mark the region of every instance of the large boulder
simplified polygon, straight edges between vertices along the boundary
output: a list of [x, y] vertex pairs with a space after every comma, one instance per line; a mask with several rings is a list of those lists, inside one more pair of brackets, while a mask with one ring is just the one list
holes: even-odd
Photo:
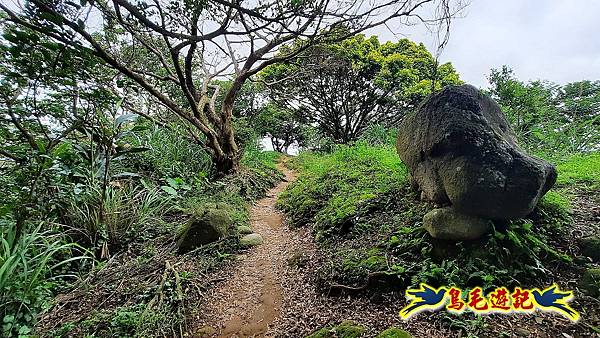
[[226, 209], [206, 208], [197, 212], [182, 228], [177, 237], [177, 245], [179, 253], [184, 253], [206, 244], [216, 241], [229, 235], [234, 223]]
[[422, 197], [443, 206], [450, 206], [459, 213], [495, 220], [506, 220], [520, 218], [531, 213], [538, 201], [555, 183], [557, 174], [555, 168], [546, 161], [528, 155], [516, 144], [516, 138], [498, 104], [474, 87], [469, 85], [447, 87], [427, 100], [416, 112], [406, 117], [399, 126], [397, 144], [398, 154], [410, 171], [412, 186], [421, 190]]

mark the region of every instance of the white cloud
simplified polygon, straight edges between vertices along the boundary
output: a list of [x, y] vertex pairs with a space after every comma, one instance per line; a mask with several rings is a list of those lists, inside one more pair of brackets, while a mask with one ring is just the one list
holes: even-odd
[[[452, 23], [450, 40], [441, 57], [441, 61], [451, 61], [466, 82], [482, 87], [488, 86], [486, 76], [492, 68], [498, 68], [505, 64], [511, 66], [519, 78], [525, 80], [544, 79], [559, 83], [563, 83], [585, 79], [600, 79], [600, 41], [597, 37], [600, 33], [600, 0], [506, 0], [502, 1], [486, 0], [473, 0], [466, 10], [464, 18], [457, 19]], [[422, 42], [432, 50], [435, 46], [435, 39], [421, 25], [400, 31], [414, 41]], [[386, 29], [380, 28], [369, 33], [379, 35], [381, 40], [394, 40], [401, 36], [395, 37]]]

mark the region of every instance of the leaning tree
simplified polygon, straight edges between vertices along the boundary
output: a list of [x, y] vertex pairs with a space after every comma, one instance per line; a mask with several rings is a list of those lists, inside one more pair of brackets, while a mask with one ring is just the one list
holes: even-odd
[[[401, 26], [418, 22], [431, 23], [448, 23], [453, 9], [462, 7], [460, 1], [451, 7], [450, 0], [319, 0], [315, 1], [295, 0], [140, 0], [134, 1], [122, 0], [16, 0], [13, 4], [0, 3], [0, 7], [11, 22], [44, 34], [55, 41], [93, 54], [120, 73], [114, 80], [120, 82], [126, 105], [132, 111], [147, 111], [148, 105], [166, 111], [185, 122], [211, 156], [218, 174], [232, 173], [237, 169], [240, 157], [232, 126], [232, 115], [236, 98], [244, 83], [267, 66], [289, 59], [315, 43], [346, 38], [362, 31], [394, 21]], [[299, 38], [305, 42], [303, 48], [296, 48], [287, 53], [278, 53], [280, 48]], [[229, 79], [231, 84], [222, 94], [218, 79]], [[344, 36], [329, 33], [341, 26], [346, 27], [348, 33]], [[140, 88], [139, 92], [128, 90], [128, 86]]]

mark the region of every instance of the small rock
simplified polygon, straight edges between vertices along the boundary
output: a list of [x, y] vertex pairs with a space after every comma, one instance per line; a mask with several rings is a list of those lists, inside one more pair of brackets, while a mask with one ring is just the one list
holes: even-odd
[[515, 334], [518, 336], [527, 337], [531, 335], [531, 332], [523, 328], [516, 328], [515, 330]]
[[197, 330], [195, 335], [193, 336], [202, 338], [207, 337], [212, 337], [217, 331], [212, 327], [208, 326], [204, 326]]
[[378, 338], [412, 338], [412, 335], [408, 332], [404, 330], [397, 328], [393, 327], [385, 330], [380, 333], [375, 337]]
[[580, 286], [585, 293], [593, 297], [600, 297], [600, 269], [589, 269], [585, 271], [580, 281]]
[[466, 215], [458, 212], [449, 207], [432, 210], [424, 216], [423, 221], [424, 227], [432, 237], [439, 239], [452, 240], [472, 240], [480, 237], [491, 229], [492, 225], [491, 221], [475, 216]]
[[238, 226], [237, 229], [238, 233], [241, 234], [250, 234], [252, 233], [252, 229], [248, 226]]
[[233, 222], [227, 211], [223, 209], [210, 209], [198, 211], [196, 215], [193, 215], [190, 221], [182, 228], [177, 237], [177, 245], [179, 253], [185, 253], [205, 244], [213, 242], [228, 235]]
[[590, 257], [594, 262], [600, 261], [600, 237], [596, 236], [590, 236], [592, 237], [583, 238], [581, 241], [581, 253], [585, 256]]
[[259, 245], [263, 243], [263, 239], [261, 235], [256, 233], [251, 233], [253, 234], [248, 234], [244, 236], [240, 239], [240, 244], [244, 246], [255, 246]]

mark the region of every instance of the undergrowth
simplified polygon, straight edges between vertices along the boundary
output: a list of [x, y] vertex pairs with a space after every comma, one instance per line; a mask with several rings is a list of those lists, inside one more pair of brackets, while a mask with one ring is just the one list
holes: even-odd
[[[374, 285], [385, 288], [402, 289], [424, 282], [434, 285], [455, 285], [461, 287], [480, 286], [487, 290], [499, 286], [536, 286], [548, 284], [559, 275], [577, 269], [566, 249], [558, 243], [568, 230], [571, 221], [569, 196], [563, 189], [552, 190], [541, 200], [534, 212], [525, 219], [508, 222], [496, 222], [494, 231], [480, 240], [468, 242], [455, 242], [435, 240], [422, 228], [422, 218], [433, 206], [420, 200], [418, 195], [412, 192], [406, 179], [406, 170], [393, 147], [387, 146], [373, 146], [360, 142], [352, 146], [341, 146], [329, 154], [302, 153], [294, 162], [302, 176], [281, 195], [278, 205], [288, 214], [293, 226], [312, 226], [326, 257], [316, 273], [324, 292], [331, 292], [330, 286], [334, 284], [369, 288]], [[559, 166], [559, 171], [571, 180], [587, 179], [594, 174], [588, 173], [590, 163], [595, 163], [594, 157], [590, 159], [576, 157], [573, 161]]]
[[300, 171], [301, 177], [282, 194], [277, 205], [288, 214], [292, 223], [297, 226], [314, 223], [319, 236], [326, 237], [335, 234], [344, 234], [352, 229], [369, 228], [367, 223], [360, 224], [360, 215], [368, 214], [372, 209], [377, 207], [377, 198], [391, 191], [398, 190], [406, 180], [406, 168], [400, 163], [393, 147], [375, 147], [362, 142], [354, 146], [339, 146], [333, 153], [325, 155], [313, 153], [303, 153], [295, 160], [295, 164]]
[[[58, 336], [131, 337], [164, 336], [180, 336], [187, 330], [185, 318], [199, 308], [197, 301], [209, 282], [208, 275], [229, 261], [233, 254], [240, 249], [238, 235], [235, 230], [221, 240], [202, 246], [183, 255], [178, 255], [174, 241], [178, 229], [201, 210], [217, 207], [226, 211], [236, 225], [249, 225], [249, 206], [252, 201], [265, 195], [266, 191], [282, 178], [282, 174], [275, 167], [280, 154], [247, 147], [238, 173], [213, 182], [202, 175], [159, 179], [151, 177], [142, 181], [143, 187], [133, 188], [126, 186], [110, 188], [107, 210], [112, 210], [103, 224], [114, 224], [119, 231], [107, 234], [107, 238], [115, 238], [121, 245], [112, 247], [109, 260], [101, 259], [86, 279], [77, 284], [71, 292], [66, 291], [66, 302], [56, 304], [54, 308], [42, 316], [38, 331], [43, 335]], [[80, 213], [74, 213], [71, 217], [82, 217], [91, 213], [84, 210]], [[81, 218], [84, 224], [98, 224]], [[69, 297], [76, 297], [77, 302], [68, 302]], [[90, 203], [83, 203], [76, 208], [83, 208]], [[111, 231], [111, 225], [106, 230]]]

